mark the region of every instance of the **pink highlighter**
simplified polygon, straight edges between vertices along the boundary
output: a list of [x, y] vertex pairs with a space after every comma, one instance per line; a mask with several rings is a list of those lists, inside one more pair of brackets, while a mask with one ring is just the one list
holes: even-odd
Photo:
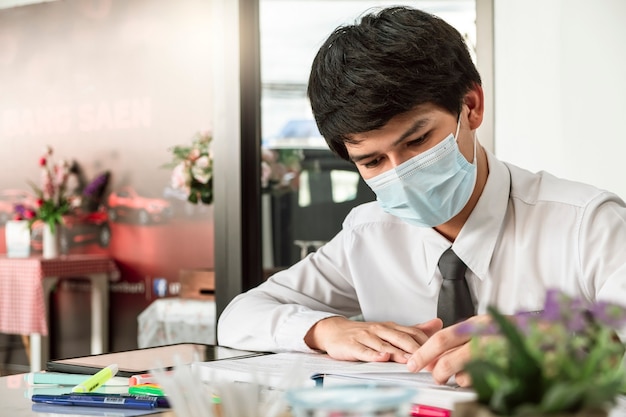
[[451, 417], [451, 410], [427, 405], [413, 404], [411, 407], [410, 417]]

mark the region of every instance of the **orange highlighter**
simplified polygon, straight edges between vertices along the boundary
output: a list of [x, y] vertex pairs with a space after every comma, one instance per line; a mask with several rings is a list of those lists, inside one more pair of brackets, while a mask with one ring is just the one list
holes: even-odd
[[129, 377], [129, 386], [132, 386], [144, 384], [155, 384], [157, 383], [156, 379], [152, 374], [146, 373], [144, 374], [139, 374]]

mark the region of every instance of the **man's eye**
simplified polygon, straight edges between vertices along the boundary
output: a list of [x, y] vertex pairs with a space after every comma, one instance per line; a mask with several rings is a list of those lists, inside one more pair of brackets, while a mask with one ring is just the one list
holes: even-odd
[[373, 168], [380, 164], [381, 158], [376, 158], [364, 164], [364, 167], [369, 168]]
[[408, 141], [407, 144], [407, 146], [411, 147], [412, 146], [418, 146], [425, 142], [427, 135], [424, 135], [416, 139]]

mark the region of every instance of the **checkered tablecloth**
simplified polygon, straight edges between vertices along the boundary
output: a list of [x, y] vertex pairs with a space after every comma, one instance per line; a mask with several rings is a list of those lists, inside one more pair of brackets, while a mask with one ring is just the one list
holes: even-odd
[[9, 258], [5, 256], [0, 256], [0, 332], [11, 334], [26, 334], [37, 333], [46, 336], [49, 332], [46, 319], [42, 280], [47, 277], [81, 277], [99, 273], [105, 273], [109, 275], [109, 279], [114, 280], [119, 279], [119, 271], [114, 261], [109, 257], [98, 255], [81, 254], [64, 256], [52, 259], [44, 259], [40, 257], [18, 258]]

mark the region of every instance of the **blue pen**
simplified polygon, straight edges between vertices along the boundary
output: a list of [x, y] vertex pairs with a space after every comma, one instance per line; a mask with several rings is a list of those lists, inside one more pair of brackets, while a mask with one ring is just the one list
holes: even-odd
[[110, 408], [142, 409], [147, 410], [153, 409], [157, 407], [157, 402], [156, 398], [137, 398], [126, 396], [96, 395], [83, 394], [77, 395], [70, 394], [68, 395], [52, 395], [36, 394], [31, 397], [33, 402], [59, 405]]
[[91, 393], [70, 393], [72, 394], [65, 393], [60, 395], [65, 396], [99, 396], [118, 397], [138, 399], [145, 399], [156, 400], [157, 405], [156, 406], [160, 408], [170, 408], [169, 402], [166, 396], [150, 395], [145, 394], [125, 393], [101, 393], [93, 392]]

